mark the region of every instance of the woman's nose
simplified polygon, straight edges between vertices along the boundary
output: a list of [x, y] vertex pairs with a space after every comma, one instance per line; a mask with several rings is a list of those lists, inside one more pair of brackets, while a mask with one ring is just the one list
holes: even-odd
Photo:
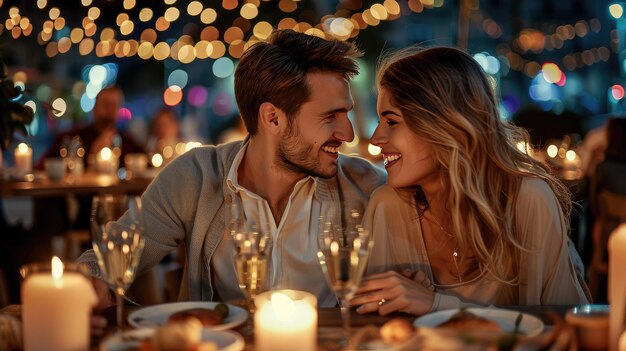
[[386, 143], [388, 139], [386, 133], [383, 129], [380, 124], [379, 124], [372, 135], [370, 142], [374, 145], [379, 146], [380, 146]]

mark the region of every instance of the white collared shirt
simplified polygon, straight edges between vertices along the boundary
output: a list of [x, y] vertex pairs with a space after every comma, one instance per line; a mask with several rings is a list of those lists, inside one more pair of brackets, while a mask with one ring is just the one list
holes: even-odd
[[[317, 240], [319, 219], [322, 205], [315, 195], [318, 179], [309, 175], [297, 182], [290, 196], [279, 223], [275, 222], [268, 202], [258, 195], [238, 184], [238, 171], [248, 145], [244, 145], [234, 159], [226, 180], [229, 191], [240, 197], [248, 223], [259, 223], [262, 229], [268, 231], [273, 239], [268, 272], [269, 289], [293, 289], [307, 291], [317, 295], [319, 307], [331, 307], [337, 304], [336, 296], [329, 288], [317, 257], [318, 245]], [[234, 248], [231, 239], [225, 236], [212, 257], [213, 276], [221, 300], [241, 299], [242, 295], [238, 288], [237, 279], [234, 267]]]

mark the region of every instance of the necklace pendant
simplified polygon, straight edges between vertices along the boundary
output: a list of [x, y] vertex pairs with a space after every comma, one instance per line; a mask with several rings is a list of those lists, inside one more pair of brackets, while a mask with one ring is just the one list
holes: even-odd
[[455, 258], [458, 257], [458, 252], [455, 250], [453, 253], [453, 255]]

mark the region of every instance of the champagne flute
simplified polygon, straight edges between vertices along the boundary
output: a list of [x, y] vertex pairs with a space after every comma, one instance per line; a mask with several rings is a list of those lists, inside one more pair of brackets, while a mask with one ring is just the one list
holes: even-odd
[[253, 318], [256, 308], [254, 301], [256, 295], [268, 289], [268, 268], [269, 254], [272, 242], [271, 237], [266, 230], [261, 230], [256, 223], [247, 223], [241, 202], [233, 201], [228, 208], [227, 230], [233, 240], [235, 251], [235, 265], [239, 287], [245, 295], [247, 308], [250, 314], [244, 333], [248, 334], [252, 334], [253, 326]]
[[[319, 247], [317, 255], [322, 269], [327, 279], [329, 285], [339, 299], [344, 337], [343, 344], [347, 345], [350, 335], [350, 320], [349, 301], [353, 298], [356, 291], [359, 286], [365, 270], [368, 258], [373, 246], [373, 241], [368, 232], [358, 224], [352, 224], [348, 230], [344, 230], [332, 216], [320, 217], [318, 243]], [[353, 209], [351, 215], [354, 222], [358, 221], [359, 213]]]
[[95, 254], [104, 279], [116, 293], [118, 330], [121, 334], [124, 329], [123, 305], [126, 291], [134, 279], [145, 240], [143, 236], [143, 215], [140, 197], [126, 196], [103, 195], [93, 197], [91, 220], [92, 236], [92, 243]]

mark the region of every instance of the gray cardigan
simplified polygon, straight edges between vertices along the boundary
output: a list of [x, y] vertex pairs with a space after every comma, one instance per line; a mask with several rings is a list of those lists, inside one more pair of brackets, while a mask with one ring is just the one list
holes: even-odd
[[[156, 265], [182, 242], [186, 250], [186, 260], [178, 300], [213, 300], [216, 291], [220, 286], [213, 286], [210, 262], [212, 255], [225, 234], [225, 220], [226, 204], [230, 202], [232, 194], [226, 185], [226, 178], [236, 155], [244, 143], [239, 141], [216, 146], [208, 146], [194, 149], [177, 158], [164, 168], [149, 186], [142, 196], [145, 226], [145, 247], [139, 263], [139, 272]], [[362, 213], [372, 192], [386, 181], [384, 172], [362, 158], [340, 155], [337, 176], [329, 179], [319, 179], [315, 194], [322, 202], [350, 204], [349, 208], [341, 208], [344, 221], [349, 217], [349, 210], [353, 208], [360, 209]], [[88, 250], [77, 261], [88, 265], [92, 275], [102, 278], [93, 250]]]

